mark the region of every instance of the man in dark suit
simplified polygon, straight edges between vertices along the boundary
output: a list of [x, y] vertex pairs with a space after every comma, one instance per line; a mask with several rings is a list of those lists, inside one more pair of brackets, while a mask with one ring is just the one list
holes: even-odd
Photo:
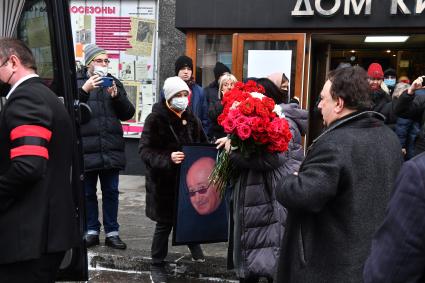
[[363, 275], [365, 283], [424, 282], [425, 276], [425, 177], [425, 153], [422, 153], [404, 164], [397, 179], [394, 192], [389, 204], [383, 224], [376, 233], [372, 242], [371, 252], [366, 262]]
[[288, 215], [284, 243], [279, 265], [279, 272], [277, 282], [336, 282], [361, 282], [363, 266], [368, 254], [373, 234], [384, 218], [386, 206], [402, 162], [401, 147], [397, 137], [393, 131], [384, 124], [384, 118], [381, 114], [368, 110], [371, 105], [367, 73], [361, 67], [347, 67], [331, 72], [320, 95], [321, 99], [318, 107], [321, 111], [326, 129], [311, 145], [297, 175], [291, 175], [283, 177], [281, 186], [276, 189], [277, 198], [288, 210]]
[[0, 42], [0, 82], [11, 86], [0, 119], [0, 282], [54, 282], [57, 271], [64, 255], [67, 250], [77, 245], [78, 239], [75, 209], [70, 178], [72, 155], [72, 124], [64, 105], [52, 91], [44, 85], [36, 73], [36, 64], [30, 49], [19, 40], [3, 38]]

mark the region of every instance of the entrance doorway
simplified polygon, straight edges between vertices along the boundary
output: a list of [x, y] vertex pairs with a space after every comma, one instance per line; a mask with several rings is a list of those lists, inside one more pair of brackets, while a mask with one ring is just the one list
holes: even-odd
[[421, 75], [425, 74], [425, 34], [396, 34], [408, 36], [407, 40], [403, 42], [369, 43], [365, 42], [366, 35], [348, 35], [326, 34], [312, 34], [311, 39], [311, 81], [309, 94], [309, 102], [310, 120], [307, 141], [308, 145], [319, 135], [322, 129], [322, 121], [320, 113], [317, 108], [320, 92], [325, 82], [327, 73], [331, 70], [335, 69], [342, 63], [360, 66], [367, 70], [368, 66], [372, 63], [376, 62], [381, 64], [384, 71], [389, 68], [396, 70], [397, 77], [406, 76], [412, 81]]

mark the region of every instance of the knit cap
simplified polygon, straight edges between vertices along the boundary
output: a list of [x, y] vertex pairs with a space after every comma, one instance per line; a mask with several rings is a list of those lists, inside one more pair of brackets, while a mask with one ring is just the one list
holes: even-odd
[[388, 77], [391, 76], [396, 77], [396, 70], [391, 68], [389, 68], [385, 70], [384, 73], [384, 77]]
[[87, 66], [91, 63], [94, 58], [101, 54], [106, 54], [107, 52], [103, 49], [94, 44], [89, 44], [85, 46], [84, 51], [84, 55], [85, 65]]
[[174, 96], [176, 94], [181, 91], [187, 91], [189, 94], [189, 88], [185, 81], [180, 78], [181, 77], [176, 76], [174, 77], [170, 77], [165, 80], [163, 88], [164, 94], [165, 99], [168, 100]]
[[379, 63], [371, 63], [369, 67], [367, 72], [369, 77], [373, 79], [383, 79], [384, 75], [384, 73], [382, 67]]
[[230, 73], [230, 69], [227, 66], [220, 62], [217, 62], [213, 70], [215, 79], [218, 83], [219, 78], [225, 73]]
[[183, 56], [178, 57], [175, 63], [175, 75], [178, 75], [179, 71], [185, 67], [189, 67], [192, 71], [193, 69], [193, 62], [191, 58], [187, 56], [183, 55]]

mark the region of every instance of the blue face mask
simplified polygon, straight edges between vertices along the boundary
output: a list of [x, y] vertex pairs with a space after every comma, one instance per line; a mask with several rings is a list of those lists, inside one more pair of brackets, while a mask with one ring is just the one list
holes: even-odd
[[394, 87], [396, 83], [396, 79], [384, 79], [384, 83], [389, 87]]

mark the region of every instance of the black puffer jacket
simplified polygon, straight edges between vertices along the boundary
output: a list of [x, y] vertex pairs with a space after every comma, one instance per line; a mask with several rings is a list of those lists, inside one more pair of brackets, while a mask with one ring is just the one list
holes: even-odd
[[171, 153], [180, 150], [182, 145], [188, 143], [198, 143], [208, 141], [204, 133], [201, 122], [188, 110], [182, 113], [181, 119], [167, 107], [164, 99], [161, 102], [154, 104], [151, 114], [146, 118], [139, 146], [139, 153], [146, 166], [146, 216], [155, 221], [162, 222], [172, 223], [174, 218], [174, 207], [177, 189], [179, 165], [174, 164], [171, 160]]
[[119, 94], [113, 98], [107, 92], [105, 88], [99, 88], [87, 93], [81, 88], [88, 79], [85, 72], [78, 75], [77, 80], [79, 91], [79, 95], [80, 101], [88, 104], [93, 112], [91, 118], [88, 123], [81, 126], [81, 131], [83, 146], [85, 172], [109, 169], [124, 169], [126, 163], [124, 150], [125, 146], [122, 127], [120, 120], [125, 121], [133, 117], [135, 111], [134, 107], [127, 97], [126, 92], [121, 82], [113, 76]]
[[238, 171], [239, 175], [233, 188], [230, 224], [230, 229], [228, 263], [229, 268], [235, 269], [237, 276], [241, 278], [252, 278], [262, 276], [273, 278], [277, 268], [281, 242], [284, 232], [284, 225], [286, 217], [286, 211], [276, 200], [275, 194], [276, 182], [287, 174], [284, 164], [288, 161], [288, 156], [283, 153], [256, 153], [246, 157], [237, 150], [230, 153], [231, 161]]

